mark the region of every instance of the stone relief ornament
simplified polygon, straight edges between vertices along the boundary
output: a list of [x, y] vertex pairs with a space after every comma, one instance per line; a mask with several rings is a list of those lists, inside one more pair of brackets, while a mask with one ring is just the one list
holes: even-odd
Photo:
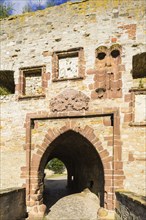
[[66, 90], [57, 96], [51, 99], [50, 103], [50, 107], [52, 112], [72, 111], [75, 111], [88, 110], [89, 97], [88, 97], [83, 93], [82, 92], [71, 89], [68, 89]]
[[101, 46], [96, 49], [96, 58], [95, 65], [96, 73], [94, 77], [94, 85], [95, 91], [97, 95], [97, 98], [118, 98], [122, 96], [122, 84], [120, 67], [121, 63], [121, 46], [117, 44], [114, 45], [113, 44], [110, 48], [104, 47], [106, 46]]

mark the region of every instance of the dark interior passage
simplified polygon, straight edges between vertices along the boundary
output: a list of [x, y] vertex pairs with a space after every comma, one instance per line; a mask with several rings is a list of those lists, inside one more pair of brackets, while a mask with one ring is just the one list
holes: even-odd
[[51, 206], [53, 205], [61, 198], [72, 193], [68, 187], [67, 186], [67, 176], [57, 176], [59, 177], [55, 177], [47, 179], [45, 177], [44, 184], [44, 193], [43, 197], [44, 203], [47, 207], [46, 213], [48, 213]]
[[8, 70], [0, 70], [0, 95], [5, 95], [14, 94], [15, 92], [15, 88], [14, 75], [14, 71]]
[[[64, 184], [64, 192], [66, 196], [72, 192], [77, 193], [75, 192], [80, 192], [86, 188], [88, 188], [94, 193], [99, 196], [100, 200], [100, 205], [104, 207], [104, 175], [103, 166], [100, 157], [98, 153], [92, 144], [84, 137], [80, 134], [71, 130], [69, 130], [56, 138], [48, 147], [45, 153], [42, 158], [41, 162], [40, 167], [41, 172], [43, 172], [46, 165], [51, 159], [56, 157], [62, 161], [65, 165], [67, 169], [67, 181], [65, 186]], [[44, 199], [46, 202], [47, 196], [47, 192], [49, 192], [49, 188], [48, 189], [44, 189]], [[46, 181], [51, 181], [50, 179]], [[55, 180], [58, 181], [60, 180]], [[59, 195], [58, 198], [59, 200]]]

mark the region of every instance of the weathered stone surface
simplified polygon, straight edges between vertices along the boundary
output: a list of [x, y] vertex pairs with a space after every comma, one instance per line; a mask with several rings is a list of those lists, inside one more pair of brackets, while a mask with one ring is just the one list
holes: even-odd
[[14, 220], [19, 219], [23, 220], [27, 217], [26, 206], [25, 194], [26, 192], [24, 188], [10, 188], [12, 189], [1, 190], [0, 193], [0, 219], [3, 220]]
[[105, 209], [101, 207], [101, 209], [100, 207], [97, 213], [99, 217], [104, 217], [108, 215], [108, 211]]
[[116, 194], [117, 201], [116, 204], [116, 210], [115, 219], [117, 220], [130, 219], [141, 220], [145, 220], [146, 218], [146, 197], [144, 196], [139, 195], [135, 193], [133, 193], [129, 191], [120, 190], [118, 191], [117, 189]]
[[70, 220], [79, 220], [83, 219], [92, 220], [96, 220], [97, 218], [97, 212], [100, 206], [98, 197], [94, 194], [89, 191], [91, 190], [85, 189], [83, 192], [75, 194], [70, 195], [63, 198], [58, 201], [55, 205], [51, 207], [51, 210], [47, 217], [47, 219], [52, 220], [56, 219], [65, 220], [65, 219]]
[[140, 122], [144, 121], [146, 124], [146, 109], [145, 111], [146, 105], [146, 95], [140, 94], [139, 95], [135, 95], [135, 120], [136, 122]]
[[33, 206], [33, 207], [29, 213], [30, 220], [31, 219], [37, 219], [42, 220], [44, 216], [46, 210], [46, 206], [43, 204], [41, 205], [37, 205]]
[[97, 72], [94, 78], [95, 82], [94, 83], [95, 91], [97, 94], [97, 98], [120, 98], [122, 94], [121, 92], [122, 84], [120, 73], [121, 55], [121, 46], [117, 44], [114, 44], [116, 45], [112, 45], [110, 48], [104, 47], [106, 46], [101, 46], [96, 49], [96, 54], [95, 67], [97, 71]]

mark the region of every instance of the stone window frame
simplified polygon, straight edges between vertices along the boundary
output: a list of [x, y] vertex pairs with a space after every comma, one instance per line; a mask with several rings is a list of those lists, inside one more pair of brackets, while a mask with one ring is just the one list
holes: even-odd
[[129, 124], [129, 125], [135, 127], [133, 126], [137, 127], [146, 126], [146, 121], [136, 122], [135, 119], [135, 96], [138, 95], [146, 95], [146, 88], [132, 88], [128, 91], [131, 93], [132, 100], [131, 104], [132, 108], [131, 117], [132, 119], [130, 123]]
[[[78, 48], [73, 48], [66, 50], [61, 51], [57, 51], [53, 52], [52, 59], [52, 80], [53, 82], [60, 81], [70, 80], [83, 79], [85, 74], [85, 70], [84, 53], [84, 48], [82, 47], [76, 47]], [[69, 77], [59, 78], [59, 59], [62, 58], [66, 58], [69, 57], [78, 57], [78, 76], [74, 77]]]
[[[46, 65], [41, 65], [37, 66], [30, 66], [19, 68], [19, 90], [18, 88], [19, 94], [18, 99], [37, 98], [41, 97], [45, 97], [45, 89], [47, 86], [46, 80], [45, 77], [46, 69]], [[42, 92], [39, 94], [29, 95], [25, 95], [25, 81], [26, 75], [25, 77], [25, 72], [30, 72], [30, 74], [35, 70], [40, 70], [41, 79], [42, 83]]]

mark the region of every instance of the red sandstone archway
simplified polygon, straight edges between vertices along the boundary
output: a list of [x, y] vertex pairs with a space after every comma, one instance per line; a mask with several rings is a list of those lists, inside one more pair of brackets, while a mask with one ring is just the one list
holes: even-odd
[[45, 167], [49, 160], [50, 160], [55, 157], [59, 158], [66, 166], [68, 173], [68, 188], [69, 188], [74, 192], [80, 192], [86, 188], [91, 188], [89, 189], [100, 197], [100, 200], [101, 206], [104, 206], [104, 171], [100, 156], [99, 155], [97, 151], [91, 143], [82, 135], [72, 130], [68, 130], [62, 134], [57, 137], [52, 143], [51, 142], [42, 156], [40, 163], [39, 170], [40, 173], [43, 173]]
[[[54, 137], [51, 143], [50, 138], [52, 139], [52, 131], [49, 129], [45, 136], [44, 141], [41, 146], [38, 146], [38, 150], [36, 152], [32, 157], [31, 168], [35, 167], [36, 174], [31, 179], [31, 184], [30, 188], [37, 190], [30, 193], [30, 198], [32, 202], [34, 199], [36, 204], [42, 202], [43, 197], [43, 193], [44, 169], [47, 163], [51, 158], [56, 157], [62, 160], [65, 164], [67, 168], [68, 172], [68, 181], [69, 187], [73, 184], [77, 193], [88, 187], [93, 189], [90, 190], [100, 197], [101, 206], [104, 206], [104, 187], [105, 183], [104, 176], [104, 167], [110, 166], [112, 162], [112, 158], [108, 154], [107, 150], [104, 150], [99, 139], [95, 135], [93, 129], [88, 126], [86, 126], [83, 130], [79, 132], [78, 128], [74, 128], [74, 130], [62, 128], [62, 132], [64, 130], [66, 131], [58, 136], [53, 131]], [[72, 183], [71, 179], [72, 175], [74, 180]], [[92, 143], [94, 139], [94, 145]], [[104, 158], [107, 160], [104, 162]], [[91, 188], [91, 182], [93, 186]]]
[[[113, 155], [109, 155], [108, 150], [104, 149], [101, 143], [94, 133], [94, 129], [87, 125], [81, 129], [80, 127], [77, 127], [71, 119], [67, 120], [66, 125], [61, 128], [57, 129], [50, 129], [47, 131], [42, 144], [35, 147], [35, 153], [31, 153], [31, 120], [35, 118], [48, 118], [48, 114], [47, 112], [39, 114], [28, 114], [26, 121], [26, 146], [27, 166], [21, 169], [23, 170], [22, 177], [26, 179], [27, 204], [31, 209], [32, 216], [37, 216], [43, 212], [44, 210], [43, 200], [42, 196], [43, 192], [43, 182], [44, 174], [42, 171], [45, 164], [49, 159], [49, 155], [51, 154], [51, 149], [52, 143], [56, 141], [60, 135], [67, 133], [69, 131], [71, 131], [78, 134], [82, 137], [86, 139], [89, 144], [90, 142], [90, 147], [94, 150], [100, 159], [103, 166], [104, 177], [105, 185], [104, 189], [106, 193], [104, 200], [106, 204], [106, 208], [110, 209], [114, 209], [114, 190], [119, 187], [123, 187], [123, 179], [124, 179], [122, 167], [121, 154], [121, 143], [120, 138], [119, 119], [119, 115], [116, 109], [113, 115]], [[91, 117], [97, 117], [94, 115]], [[88, 116], [89, 112], [86, 117]]]

